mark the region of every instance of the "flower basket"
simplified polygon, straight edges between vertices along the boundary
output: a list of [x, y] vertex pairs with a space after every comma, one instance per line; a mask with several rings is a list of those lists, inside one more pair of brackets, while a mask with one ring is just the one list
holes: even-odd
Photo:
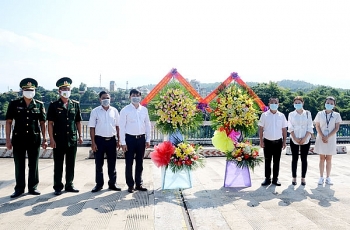
[[162, 189], [170, 189], [181, 188], [183, 189], [192, 187], [192, 171], [199, 167], [204, 167], [204, 157], [199, 153], [201, 148], [200, 146], [196, 146], [185, 142], [180, 143], [175, 146], [169, 141], [165, 141], [155, 146], [154, 151], [149, 155], [157, 167], [162, 167]]
[[164, 134], [169, 134], [179, 132], [183, 134], [190, 130], [194, 130], [200, 126], [203, 120], [203, 114], [201, 110], [197, 106], [198, 103], [196, 98], [195, 98], [178, 82], [174, 80], [164, 87], [149, 104], [148, 108], [151, 120], [156, 121], [156, 127]]
[[192, 188], [192, 171], [188, 169], [186, 169], [180, 170], [174, 173], [170, 168], [162, 166], [161, 171], [161, 175], [162, 179], [161, 182], [163, 191], [165, 189], [185, 189]]
[[235, 161], [226, 161], [226, 165], [224, 181], [224, 187], [251, 187], [251, 181], [250, 172], [248, 167], [244, 167], [242, 168], [238, 166], [237, 165]]

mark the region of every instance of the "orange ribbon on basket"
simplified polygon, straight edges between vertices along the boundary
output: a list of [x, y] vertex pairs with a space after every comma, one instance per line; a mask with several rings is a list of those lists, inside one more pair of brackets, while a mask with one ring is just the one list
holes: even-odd
[[174, 77], [176, 79], [191, 93], [191, 95], [199, 101], [203, 100], [202, 99], [202, 98], [199, 94], [185, 78], [183, 78], [183, 76], [179, 73], [177, 71]]
[[211, 101], [223, 90], [229, 85], [232, 81], [233, 80], [239, 84], [239, 85], [245, 89], [258, 105], [262, 111], [265, 111], [266, 110], [266, 106], [265, 105], [261, 100], [247, 84], [240, 78], [236, 72], [234, 72], [223, 82], [212, 92], [206, 97], [202, 100], [207, 104]]
[[141, 101], [141, 105], [145, 106], [156, 96], [158, 92], [162, 90], [166, 84], [170, 81], [173, 76], [172, 72], [170, 72], [152, 89], [151, 92]]

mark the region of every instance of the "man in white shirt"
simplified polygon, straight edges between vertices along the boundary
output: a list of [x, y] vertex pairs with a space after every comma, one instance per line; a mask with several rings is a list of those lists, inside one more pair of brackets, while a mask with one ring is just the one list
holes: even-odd
[[[128, 192], [132, 193], [136, 190], [143, 191], [147, 191], [147, 189], [142, 186], [143, 181], [142, 178], [143, 164], [143, 160], [146, 147], [147, 149], [150, 145], [151, 125], [147, 108], [141, 105], [140, 106], [141, 98], [141, 92], [133, 88], [130, 92], [130, 97], [131, 103], [123, 108], [120, 113], [120, 137], [122, 149], [125, 153], [125, 162], [126, 166], [125, 171], [126, 182], [128, 186]], [[136, 163], [135, 168], [135, 181], [133, 175], [133, 167], [134, 155], [136, 155], [135, 158]]]
[[279, 171], [282, 148], [285, 149], [286, 145], [287, 127], [287, 121], [284, 114], [278, 111], [278, 107], [279, 103], [278, 98], [269, 98], [269, 110], [262, 114], [258, 123], [259, 129], [260, 147], [264, 149], [265, 167], [265, 179], [262, 185], [266, 186], [271, 184], [271, 162], [273, 157], [273, 173], [272, 184], [278, 186], [282, 185], [278, 180]]
[[109, 189], [116, 191], [121, 191], [121, 189], [116, 186], [116, 164], [117, 148], [120, 148], [119, 125], [119, 114], [118, 110], [110, 105], [110, 94], [102, 90], [99, 94], [99, 99], [102, 105], [95, 108], [91, 111], [89, 122], [91, 142], [92, 142], [91, 147], [95, 157], [95, 170], [96, 172], [95, 177], [96, 185], [91, 192], [98, 192], [103, 188], [104, 182], [103, 172], [104, 158], [105, 152], [107, 157], [107, 166], [108, 170], [109, 182], [108, 180]]

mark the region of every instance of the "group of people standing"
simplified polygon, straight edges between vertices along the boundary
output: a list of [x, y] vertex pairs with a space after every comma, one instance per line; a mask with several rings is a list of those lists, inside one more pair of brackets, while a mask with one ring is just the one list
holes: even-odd
[[[260, 147], [263, 148], [265, 161], [265, 179], [262, 183], [262, 186], [273, 184], [277, 186], [281, 185], [278, 179], [279, 173], [281, 153], [286, 146], [287, 131], [290, 133], [290, 147], [292, 154], [291, 170], [292, 172], [292, 185], [297, 185], [297, 169], [299, 154], [301, 159], [301, 185], [306, 186], [306, 181], [305, 179], [308, 165], [307, 158], [310, 147], [310, 140], [314, 133], [314, 122], [315, 124], [317, 133], [314, 150], [319, 156], [319, 169], [320, 177], [318, 182], [319, 186], [325, 183], [329, 185], [333, 184], [330, 178], [332, 163], [332, 156], [337, 154], [336, 145], [336, 134], [339, 129], [340, 123], [342, 120], [340, 114], [333, 109], [336, 105], [336, 101], [334, 97], [328, 97], [325, 99], [324, 110], [318, 112], [313, 122], [310, 111], [304, 109], [304, 99], [300, 96], [296, 96], [293, 101], [295, 110], [289, 113], [287, 120], [284, 114], [278, 111], [279, 102], [278, 98], [269, 98], [269, 109], [262, 114], [258, 123], [259, 129]], [[272, 181], [271, 178], [271, 162], [273, 163]], [[324, 178], [324, 173], [326, 167], [326, 178]]]
[[[77, 143], [82, 144], [82, 138], [81, 115], [79, 102], [69, 98], [72, 79], [64, 77], [56, 82], [60, 99], [50, 103], [47, 114], [43, 102], [34, 99], [36, 89], [38, 85], [37, 80], [30, 78], [23, 79], [20, 84], [24, 96], [10, 102], [6, 115], [6, 147], [13, 150], [16, 183], [12, 199], [23, 194], [26, 186], [25, 179], [25, 161], [27, 153], [29, 170], [28, 177], [28, 193], [34, 195], [41, 195], [37, 188], [39, 182], [38, 163], [40, 146], [45, 150], [48, 146], [45, 121], [48, 121], [47, 127], [50, 140], [50, 145], [53, 149], [54, 172], [53, 181], [54, 195], [61, 195], [63, 188], [68, 192], [80, 192], [73, 184]], [[114, 107], [110, 105], [111, 99], [110, 94], [104, 90], [98, 94], [101, 105], [91, 111], [88, 127], [90, 127], [91, 147], [95, 157], [95, 179], [96, 185], [91, 192], [98, 192], [104, 187], [103, 169], [105, 154], [107, 159], [108, 177], [108, 188], [117, 191], [122, 189], [116, 186], [117, 179], [116, 164], [117, 150], [121, 148], [125, 155], [125, 175], [128, 192], [132, 193], [136, 190], [147, 191], [143, 185], [142, 174], [145, 149], [150, 147], [151, 125], [147, 108], [141, 105], [141, 92], [132, 88], [129, 96], [131, 103], [123, 108], [120, 112]], [[300, 152], [302, 165], [301, 170], [301, 185], [306, 185], [307, 159], [314, 127], [310, 111], [303, 109], [304, 101], [302, 97], [298, 96], [293, 99], [295, 110], [288, 115], [288, 121], [283, 113], [278, 111], [279, 99], [275, 98], [269, 98], [269, 109], [262, 114], [258, 123], [259, 127], [260, 147], [263, 148], [265, 161], [265, 179], [262, 185], [266, 186], [272, 184], [279, 186], [282, 184], [278, 181], [281, 153], [286, 146], [287, 131], [290, 133], [290, 146], [292, 154], [292, 184], [297, 185], [297, 167]], [[317, 134], [314, 151], [319, 154], [320, 158], [319, 166], [320, 174], [319, 184], [332, 184], [330, 177], [332, 162], [332, 155], [336, 155], [336, 136], [341, 120], [340, 113], [333, 111], [337, 101], [332, 97], [327, 97], [325, 101], [325, 109], [318, 112], [314, 120], [316, 126]], [[64, 159], [66, 165], [65, 186], [62, 182]], [[135, 158], [135, 176], [133, 176], [133, 164]], [[273, 160], [272, 181], [271, 178], [271, 164]], [[324, 171], [326, 167], [326, 178], [324, 178]], [[15, 122], [12, 130], [13, 121]]]
[[[23, 194], [26, 186], [25, 177], [25, 168], [26, 154], [28, 157], [28, 193], [34, 195], [41, 195], [40, 191], [37, 189], [39, 182], [38, 163], [40, 150], [40, 146], [45, 150], [48, 146], [46, 131], [48, 129], [50, 145], [53, 149], [54, 172], [53, 179], [54, 195], [61, 195], [64, 187], [66, 192], [80, 192], [73, 184], [77, 144], [83, 144], [81, 121], [82, 120], [79, 102], [69, 98], [71, 93], [70, 89], [72, 81], [69, 77], [59, 79], [56, 83], [60, 99], [50, 103], [47, 114], [43, 102], [34, 99], [35, 90], [38, 86], [37, 80], [30, 78], [25, 78], [19, 83], [24, 96], [10, 102], [6, 114], [6, 149], [13, 149], [13, 154], [15, 166], [15, 174], [16, 184], [11, 199]], [[109, 189], [117, 191], [122, 190], [116, 186], [116, 158], [118, 149], [122, 148], [125, 155], [125, 174], [128, 190], [131, 194], [134, 190], [147, 191], [142, 185], [143, 158], [145, 150], [150, 144], [150, 131], [151, 127], [147, 108], [141, 106], [141, 92], [133, 88], [130, 92], [131, 103], [122, 109], [120, 113], [117, 109], [110, 105], [110, 94], [104, 91], [100, 92], [99, 97], [101, 105], [91, 111], [89, 123], [92, 147], [95, 157], [95, 177], [96, 185], [91, 192], [96, 192], [102, 189], [104, 184], [103, 167], [105, 153], [106, 155], [109, 180], [108, 185]], [[64, 160], [65, 162], [66, 184], [62, 183]], [[135, 167], [135, 181], [133, 175], [133, 167], [134, 157], [136, 162]], [[46, 120], [48, 121], [46, 129]]]

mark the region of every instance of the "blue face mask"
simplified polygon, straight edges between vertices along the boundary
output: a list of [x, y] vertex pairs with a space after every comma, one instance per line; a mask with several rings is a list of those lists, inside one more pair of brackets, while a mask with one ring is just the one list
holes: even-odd
[[277, 110], [278, 108], [278, 104], [270, 104], [269, 107], [271, 110]]
[[303, 104], [294, 104], [294, 108], [297, 110], [299, 110], [303, 108]]
[[327, 110], [332, 110], [334, 107], [334, 105], [330, 104], [325, 104], [326, 111]]

